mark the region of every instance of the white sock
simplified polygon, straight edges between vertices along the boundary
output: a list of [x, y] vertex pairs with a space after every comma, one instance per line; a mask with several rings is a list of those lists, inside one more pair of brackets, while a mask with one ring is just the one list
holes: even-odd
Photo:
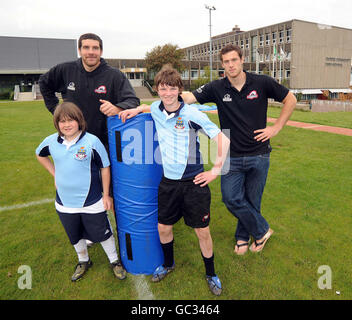
[[108, 239], [102, 242], [101, 243], [102, 246], [109, 259], [110, 263], [114, 262], [119, 259], [118, 258], [115, 242], [114, 236], [112, 234], [111, 237]]
[[85, 262], [89, 261], [89, 257], [87, 247], [86, 241], [85, 239], [81, 239], [79, 242], [74, 245], [74, 247], [78, 256], [78, 260], [81, 262]]

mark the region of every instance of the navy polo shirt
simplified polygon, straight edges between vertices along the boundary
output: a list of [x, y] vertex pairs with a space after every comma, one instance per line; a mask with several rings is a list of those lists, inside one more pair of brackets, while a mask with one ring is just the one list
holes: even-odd
[[258, 142], [254, 139], [254, 130], [267, 128], [267, 119], [268, 97], [277, 101], [282, 102], [287, 95], [289, 90], [270, 77], [265, 75], [259, 75], [246, 72], [246, 81], [243, 87], [240, 91], [233, 87], [227, 77], [222, 79], [213, 81], [197, 89], [193, 93], [198, 102], [202, 104], [210, 102], [216, 103], [218, 109], [218, 113], [221, 129], [230, 129], [230, 141], [231, 139], [230, 151], [231, 157], [249, 156], [263, 154], [267, 153], [271, 151], [270, 141]]

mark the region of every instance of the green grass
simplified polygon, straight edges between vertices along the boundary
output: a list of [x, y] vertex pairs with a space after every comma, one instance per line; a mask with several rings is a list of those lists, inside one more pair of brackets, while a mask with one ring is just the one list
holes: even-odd
[[[334, 126], [348, 128], [352, 128], [352, 112], [315, 112], [295, 110], [291, 116], [290, 120], [302, 122], [318, 124], [330, 126]], [[268, 117], [278, 118], [282, 108], [276, 107], [269, 107], [268, 113]]]
[[[263, 197], [262, 210], [275, 232], [262, 253], [254, 254], [250, 252], [241, 257], [234, 255], [233, 250], [236, 220], [226, 209], [221, 201], [220, 178], [212, 183], [211, 229], [214, 246], [216, 271], [222, 280], [224, 291], [220, 297], [215, 297], [210, 294], [204, 279], [204, 267], [195, 233], [181, 221], [174, 226], [176, 270], [159, 284], [147, 283], [155, 298], [160, 300], [189, 299], [235, 300], [242, 299], [352, 299], [352, 279], [350, 245], [352, 218], [352, 180], [351, 137], [290, 127], [286, 127], [272, 141], [273, 150], [268, 180]], [[76, 255], [55, 212], [53, 203], [19, 209], [0, 211], [0, 299], [35, 299], [138, 299], [138, 294], [131, 274], [125, 281], [114, 280], [107, 258], [99, 244], [89, 250], [94, 265], [83, 280], [73, 284], [70, 280], [76, 261]], [[0, 160], [0, 208], [47, 198], [54, 198], [53, 178], [36, 162], [34, 151], [44, 137], [54, 132], [50, 113], [46, 110], [42, 102], [0, 103], [0, 142], [2, 153]], [[332, 269], [332, 290], [322, 290], [318, 288], [318, 267], [326, 264]], [[17, 282], [20, 277], [18, 269], [23, 264], [32, 268], [33, 281], [31, 290], [19, 290]], [[211, 119], [218, 124], [217, 115], [208, 114]], [[325, 114], [331, 124], [336, 124], [329, 114]], [[322, 121], [322, 114], [316, 117], [316, 121]], [[111, 223], [115, 224], [110, 212]], [[339, 296], [335, 294], [337, 290], [341, 292]]]

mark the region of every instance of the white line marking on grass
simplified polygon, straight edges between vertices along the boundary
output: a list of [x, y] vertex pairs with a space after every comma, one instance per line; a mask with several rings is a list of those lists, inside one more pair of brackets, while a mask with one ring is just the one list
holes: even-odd
[[134, 284], [136, 290], [138, 294], [138, 300], [153, 300], [154, 298], [153, 294], [152, 293], [149, 288], [148, 284], [144, 275], [133, 275], [132, 277]]
[[54, 199], [41, 199], [43, 200], [34, 201], [22, 204], [12, 205], [14, 206], [8, 206], [0, 207], [0, 212], [24, 208], [32, 206], [39, 205], [47, 203], [54, 202]]

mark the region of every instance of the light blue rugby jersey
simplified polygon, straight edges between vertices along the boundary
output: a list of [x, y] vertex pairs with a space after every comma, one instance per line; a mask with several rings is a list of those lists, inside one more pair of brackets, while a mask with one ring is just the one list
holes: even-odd
[[202, 112], [195, 107], [185, 104], [179, 96], [181, 104], [179, 109], [174, 113], [168, 114], [162, 102], [158, 101], [151, 104], [151, 114], [155, 124], [158, 136], [159, 146], [161, 153], [164, 176], [169, 179], [175, 180], [191, 178], [204, 171], [202, 157], [199, 148], [199, 142], [198, 131], [203, 130], [206, 135], [211, 139], [215, 137], [220, 133], [220, 129]]
[[51, 155], [55, 165], [56, 199], [57, 203], [66, 207], [75, 208], [80, 208], [94, 204], [102, 198], [102, 186], [100, 176], [100, 169], [110, 165], [108, 155], [104, 146], [96, 136], [86, 132], [82, 133], [78, 141], [67, 149], [67, 146], [63, 144], [63, 139], [56, 133], [49, 136], [43, 140], [36, 150], [36, 154], [43, 157]]

